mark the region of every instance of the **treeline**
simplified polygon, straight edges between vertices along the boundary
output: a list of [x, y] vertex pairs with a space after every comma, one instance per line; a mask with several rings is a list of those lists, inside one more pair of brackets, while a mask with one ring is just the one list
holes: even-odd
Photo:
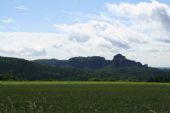
[[159, 70], [159, 69], [142, 66], [133, 66], [117, 67], [117, 68], [110, 65], [102, 68], [96, 69], [82, 69], [70, 67], [65, 67], [61, 68], [39, 64], [35, 62], [22, 59], [4, 57], [0, 57], [0, 80], [48, 80], [69, 81], [117, 81], [121, 80], [126, 81], [151, 81], [160, 82], [164, 81], [169, 82], [170, 80], [169, 74], [170, 72]]
[[152, 82], [170, 82], [170, 74], [166, 74], [168, 75], [160, 75], [156, 77], [152, 77], [147, 81]]

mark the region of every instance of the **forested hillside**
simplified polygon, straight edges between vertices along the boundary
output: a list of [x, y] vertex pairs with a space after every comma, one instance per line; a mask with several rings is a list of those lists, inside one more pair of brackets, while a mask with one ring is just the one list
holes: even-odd
[[[0, 80], [72, 80], [84, 80], [82, 81], [89, 80], [108, 80], [115, 81], [119, 80], [134, 81], [159, 81], [158, 78], [159, 76], [168, 78], [170, 72], [154, 68], [148, 67], [147, 65], [143, 65], [142, 63], [134, 61], [128, 59], [124, 56], [120, 54], [118, 54], [114, 56], [113, 60], [105, 60], [105, 58], [99, 56], [89, 57], [77, 57], [71, 58], [68, 60], [61, 60], [51, 59], [30, 61], [22, 59], [5, 57], [0, 57]], [[165, 80], [163, 79], [161, 78], [161, 80]]]
[[65, 68], [66, 67], [70, 67], [82, 69], [89, 69], [91, 70], [104, 68], [110, 66], [113, 68], [124, 67], [130, 67], [134, 66], [141, 67], [149, 67], [145, 64], [146, 65], [143, 65], [139, 62], [133, 61], [128, 59], [124, 56], [120, 54], [118, 54], [114, 56], [113, 60], [107, 60], [103, 57], [99, 56], [85, 57], [75, 57], [68, 59], [70, 60], [65, 60], [49, 59], [43, 59], [33, 61], [41, 64], [49, 65], [49, 66]]

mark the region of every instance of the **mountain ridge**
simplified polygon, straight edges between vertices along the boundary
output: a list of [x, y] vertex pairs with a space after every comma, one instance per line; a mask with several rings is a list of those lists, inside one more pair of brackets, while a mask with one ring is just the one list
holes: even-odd
[[48, 80], [69, 81], [89, 81], [87, 80], [113, 81], [125, 80], [128, 81], [149, 81], [150, 79], [153, 81], [155, 77], [157, 82], [159, 79], [164, 80], [162, 77], [167, 76], [166, 78], [170, 78], [168, 75], [170, 75], [170, 72], [169, 72], [155, 68], [149, 67], [147, 65], [143, 65], [142, 63], [127, 59], [126, 57], [120, 54], [118, 54], [111, 60], [107, 60], [103, 57], [98, 56], [88, 57], [75, 57], [71, 58], [68, 60], [55, 60], [57, 59], [48, 60], [48, 63], [50, 60], [50, 65], [48, 64], [43, 63], [39, 63], [36, 61], [29, 61], [24, 59], [5, 57], [0, 57], [0, 80], [11, 80], [9, 79], [16, 80]]
[[44, 59], [34, 60], [34, 62], [35, 62], [46, 65], [57, 67], [63, 68], [64, 67], [69, 67], [78, 68], [82, 69], [80, 68], [93, 69], [97, 69], [102, 68], [106, 66], [110, 65], [114, 68], [119, 67], [124, 67], [135, 66], [148, 67], [148, 65], [146, 64], [143, 65], [142, 63], [127, 59], [126, 57], [121, 54], [118, 54], [114, 56], [112, 60], [107, 60], [103, 57], [99, 56], [95, 56], [81, 57], [82, 56], [77, 57], [73, 57], [67, 60], [50, 59]]

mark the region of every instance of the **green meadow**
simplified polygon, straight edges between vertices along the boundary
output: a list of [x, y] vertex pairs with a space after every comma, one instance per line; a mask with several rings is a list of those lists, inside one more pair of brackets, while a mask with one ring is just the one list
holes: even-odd
[[156, 83], [134, 82], [57, 82], [53, 81], [35, 82], [14, 82], [0, 82], [0, 113], [170, 113], [170, 83]]

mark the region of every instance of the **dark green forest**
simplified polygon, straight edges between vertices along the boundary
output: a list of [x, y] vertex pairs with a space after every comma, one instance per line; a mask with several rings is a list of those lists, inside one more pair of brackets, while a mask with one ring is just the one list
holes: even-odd
[[145, 64], [144, 66], [142, 63], [134, 61], [128, 59], [124, 56], [120, 54], [118, 54], [114, 56], [113, 60], [105, 60], [105, 58], [99, 56], [89, 57], [77, 57], [71, 58], [68, 60], [46, 59], [45, 59], [30, 61], [23, 59], [4, 57], [0, 57], [0, 80], [32, 80], [30, 81], [37, 80], [47, 80], [68, 81], [140, 81], [161, 82], [169, 82], [170, 80], [170, 71], [166, 70], [149, 67]]

